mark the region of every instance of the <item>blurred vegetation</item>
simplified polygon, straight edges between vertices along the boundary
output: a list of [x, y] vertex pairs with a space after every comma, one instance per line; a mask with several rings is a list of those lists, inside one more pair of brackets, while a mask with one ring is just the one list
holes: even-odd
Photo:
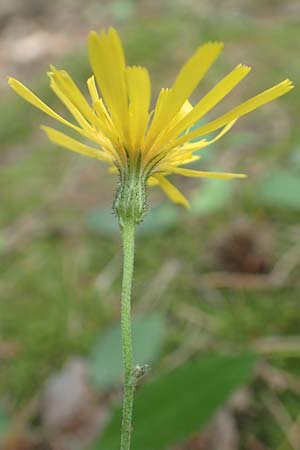
[[[235, 169], [249, 174], [247, 181], [221, 183], [216, 188], [201, 182], [176, 180], [192, 201], [191, 212], [169, 205], [163, 196], [153, 189], [150, 205], [163, 201], [163, 207], [151, 212], [157, 214], [138, 238], [134, 298], [135, 312], [157, 311], [167, 317], [168, 331], [163, 356], [183, 347], [186, 355], [210, 351], [224, 352], [255, 348], [264, 353], [270, 364], [300, 376], [300, 349], [278, 348], [275, 343], [266, 350], [261, 341], [270, 336], [283, 340], [288, 336], [300, 336], [299, 293], [300, 254], [299, 235], [300, 192], [299, 179], [300, 169], [299, 90], [295, 89], [292, 93], [248, 117], [241, 120], [227, 136], [205, 154], [200, 166], [212, 169]], [[0, 325], [2, 342], [10, 346], [12, 354], [3, 357], [0, 374], [0, 392], [9, 402], [11, 409], [18, 409], [30, 399], [48, 376], [72, 355], [87, 355], [101, 331], [119, 318], [120, 266], [119, 240], [113, 229], [114, 216], [106, 212], [113, 199], [115, 180], [98, 163], [71, 154], [50, 144], [39, 130], [38, 124], [51, 122], [19, 99], [8, 93], [2, 100], [0, 108], [1, 178], [0, 248], [2, 255], [0, 290]], [[222, 10], [215, 14], [202, 14], [177, 2], [161, 10], [160, 15], [139, 16], [134, 2], [124, 2], [123, 9], [113, 4], [130, 64], [146, 65], [151, 72], [154, 94], [162, 86], [169, 86], [182, 63], [200, 43], [210, 40], [225, 41], [225, 51], [206, 77], [193, 100], [240, 62], [254, 66], [249, 78], [223, 103], [228, 107], [288, 77], [297, 84], [300, 77], [299, 15], [276, 15], [276, 3], [255, 1], [250, 13], [233, 15]], [[254, 433], [271, 448], [276, 448], [283, 437], [281, 430], [270, 415], [266, 415], [262, 400], [266, 386], [258, 381], [254, 388], [256, 417], [248, 416], [245, 435]], [[90, 72], [85, 49], [77, 49], [64, 58], [53, 62], [69, 71], [82, 88]], [[34, 73], [29, 84], [47, 103], [61, 109], [48, 87], [47, 75]], [[282, 401], [293, 418], [299, 413], [299, 396], [282, 395]], [[248, 248], [255, 249], [256, 264], [243, 267]], [[239, 278], [223, 275], [238, 272]], [[263, 422], [256, 420], [260, 413], [265, 418]]]

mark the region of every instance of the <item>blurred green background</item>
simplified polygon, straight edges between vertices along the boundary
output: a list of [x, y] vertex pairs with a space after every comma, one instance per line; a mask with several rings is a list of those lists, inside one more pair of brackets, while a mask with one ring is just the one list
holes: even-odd
[[[300, 319], [299, 308], [300, 286], [300, 136], [299, 123], [300, 37], [300, 6], [298, 1], [256, 0], [205, 0], [139, 1], [129, 0], [72, 2], [67, 0], [47, 2], [15, 0], [9, 4], [0, 4], [1, 61], [0, 152], [0, 245], [1, 267], [0, 290], [0, 402], [4, 417], [19, 420], [42, 390], [49, 377], [76, 356], [88, 357], [99, 335], [119, 320], [121, 261], [120, 240], [111, 208], [117, 180], [94, 160], [74, 155], [49, 143], [39, 128], [39, 124], [50, 124], [51, 120], [7, 91], [6, 74], [12, 75], [26, 83], [47, 102], [60, 111], [61, 107], [50, 91], [46, 74], [50, 62], [67, 70], [84, 90], [90, 72], [85, 44], [88, 31], [115, 25], [121, 34], [129, 63], [148, 66], [152, 79], [154, 98], [162, 86], [170, 86], [183, 62], [201, 43], [211, 40], [224, 40], [225, 49], [193, 97], [192, 103], [239, 62], [253, 66], [251, 74], [208, 118], [214, 116], [288, 77], [296, 84], [294, 91], [239, 121], [227, 136], [206, 151], [197, 168], [246, 172], [247, 180], [210, 182], [174, 179], [191, 201], [191, 211], [169, 204], [163, 194], [154, 189], [150, 193], [150, 213], [138, 234], [133, 313], [158, 314], [163, 321], [164, 338], [160, 355], [153, 366], [157, 372], [174, 367], [196, 355], [254, 350], [261, 355], [261, 361], [247, 389], [247, 405], [234, 415], [237, 448], [246, 450], [281, 449], [300, 449], [300, 436], [294, 430], [299, 422], [300, 392]], [[205, 444], [195, 439], [181, 449], [206, 449]]]

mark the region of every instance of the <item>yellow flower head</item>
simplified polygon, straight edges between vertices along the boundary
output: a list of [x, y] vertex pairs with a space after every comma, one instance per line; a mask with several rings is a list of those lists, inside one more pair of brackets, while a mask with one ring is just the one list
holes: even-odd
[[[192, 107], [189, 98], [223, 48], [223, 44], [218, 42], [210, 42], [198, 48], [191, 58], [184, 65], [171, 88], [161, 89], [154, 110], [150, 112], [151, 86], [148, 72], [144, 67], [127, 66], [121, 41], [115, 29], [111, 28], [106, 32], [91, 32], [88, 41], [90, 63], [94, 74], [86, 81], [91, 101], [88, 102], [67, 72], [51, 67], [49, 74], [51, 88], [74, 117], [75, 123], [68, 121], [56, 113], [16, 79], [9, 78], [9, 84], [20, 96], [59, 122], [70, 128], [95, 145], [90, 146], [52, 128], [42, 126], [51, 141], [68, 149], [103, 161], [120, 174], [120, 187], [127, 183], [127, 193], [134, 180], [139, 179], [142, 183], [152, 185], [158, 184], [173, 201], [188, 206], [188, 201], [168, 179], [170, 174], [178, 174], [189, 177], [205, 177], [226, 179], [245, 176], [240, 174], [208, 172], [193, 170], [182, 167], [200, 158], [194, 153], [219, 140], [231, 128], [238, 118], [288, 92], [293, 87], [290, 81], [286, 80], [250, 99], [217, 118], [191, 131], [191, 127], [225, 97], [250, 72], [250, 67], [239, 64]], [[217, 131], [213, 139], [207, 140], [204, 135]], [[119, 200], [124, 194], [119, 190]], [[195, 142], [190, 142], [196, 138], [203, 138]], [[137, 195], [133, 189], [133, 196]]]

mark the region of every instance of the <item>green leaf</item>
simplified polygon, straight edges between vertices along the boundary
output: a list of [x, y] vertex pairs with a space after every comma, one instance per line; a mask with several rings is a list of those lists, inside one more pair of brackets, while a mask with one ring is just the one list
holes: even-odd
[[225, 207], [229, 201], [231, 197], [233, 189], [233, 185], [232, 181], [223, 180], [215, 179], [209, 179], [204, 181], [200, 188], [194, 194], [191, 200], [191, 212], [196, 215], [212, 214]]
[[[132, 440], [132, 450], [164, 450], [177, 443], [181, 442], [194, 432], [199, 431], [222, 405], [236, 388], [247, 381], [256, 358], [252, 353], [238, 356], [211, 356], [203, 358], [199, 361], [188, 363], [144, 386], [136, 396], [134, 408], [134, 430]], [[104, 432], [102, 439], [97, 442], [92, 450], [119, 450], [121, 412], [119, 408], [113, 415], [111, 420]]]
[[[89, 370], [93, 383], [100, 389], [108, 389], [120, 383], [122, 376], [121, 334], [119, 324], [110, 328], [101, 336], [98, 339], [93, 347], [89, 361]], [[149, 314], [146, 316], [138, 316], [134, 319], [132, 327], [134, 360], [136, 364], [150, 364], [154, 362], [158, 356], [165, 336], [165, 324], [162, 316], [157, 314]]]
[[284, 208], [299, 211], [300, 209], [300, 175], [287, 170], [276, 170], [263, 180], [258, 187], [257, 192], [257, 198], [259, 202], [267, 206], [271, 207]]
[[[159, 204], [151, 208], [145, 217], [145, 218], [141, 224], [137, 225], [136, 230], [137, 236], [146, 236], [155, 233], [160, 232], [160, 233], [172, 227], [177, 221], [179, 217], [178, 208], [171, 204]], [[105, 207], [103, 208], [96, 209], [88, 213], [87, 219], [87, 225], [90, 230], [106, 236], [113, 236], [119, 234], [118, 222], [116, 216], [114, 215], [111, 207]]]

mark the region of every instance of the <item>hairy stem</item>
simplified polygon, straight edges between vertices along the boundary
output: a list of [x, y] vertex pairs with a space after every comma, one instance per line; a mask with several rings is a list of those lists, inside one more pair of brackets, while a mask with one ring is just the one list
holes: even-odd
[[134, 261], [134, 246], [135, 224], [133, 220], [126, 220], [123, 225], [122, 229], [123, 245], [123, 275], [122, 288], [121, 311], [122, 350], [123, 357], [124, 377], [124, 386], [123, 409], [122, 423], [121, 440], [121, 450], [129, 450], [130, 448], [131, 433], [132, 427], [132, 419], [133, 399], [136, 381], [133, 372], [132, 338], [131, 333], [131, 294], [133, 273]]

